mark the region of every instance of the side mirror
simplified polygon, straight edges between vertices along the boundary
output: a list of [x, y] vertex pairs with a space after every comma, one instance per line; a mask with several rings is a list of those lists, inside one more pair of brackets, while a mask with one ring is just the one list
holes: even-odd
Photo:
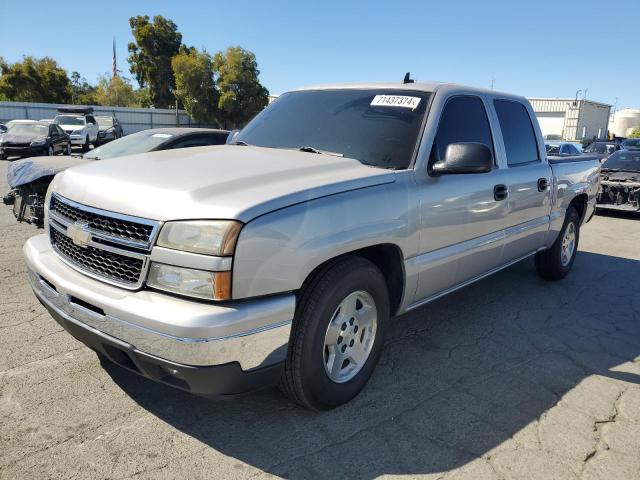
[[240, 133], [240, 129], [234, 129], [229, 133], [225, 143], [228, 144], [232, 144], [235, 139], [236, 136]]
[[487, 145], [480, 143], [468, 142], [456, 143], [449, 144], [446, 151], [444, 160], [435, 163], [432, 168], [432, 173], [436, 176], [450, 174], [485, 173], [492, 171], [494, 164], [493, 156], [491, 151]]

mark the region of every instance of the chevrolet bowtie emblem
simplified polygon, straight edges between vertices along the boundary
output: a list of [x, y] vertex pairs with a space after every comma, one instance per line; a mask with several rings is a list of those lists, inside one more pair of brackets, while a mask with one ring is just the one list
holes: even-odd
[[91, 233], [89, 232], [88, 223], [86, 222], [75, 222], [75, 223], [67, 227], [67, 236], [72, 240], [75, 245], [82, 247], [86, 247], [91, 240]]

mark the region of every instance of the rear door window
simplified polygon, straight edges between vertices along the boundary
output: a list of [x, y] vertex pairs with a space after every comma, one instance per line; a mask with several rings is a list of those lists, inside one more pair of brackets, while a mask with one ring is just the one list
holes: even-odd
[[[498, 117], [506, 152], [508, 166], [517, 166], [536, 162], [540, 162], [540, 156], [538, 151], [537, 142], [533, 126], [527, 110], [524, 105], [516, 101], [506, 100], [495, 100], [494, 104]], [[559, 153], [564, 153], [563, 149]]]
[[453, 143], [472, 142], [485, 144], [493, 154], [494, 150], [491, 129], [483, 102], [479, 97], [471, 96], [457, 96], [448, 100], [441, 116], [437, 132], [431, 152], [429, 165], [444, 159], [448, 145]]

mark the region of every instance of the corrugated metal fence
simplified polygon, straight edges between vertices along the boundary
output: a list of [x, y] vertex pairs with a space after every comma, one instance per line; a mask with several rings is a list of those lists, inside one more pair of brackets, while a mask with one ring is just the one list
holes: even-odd
[[[100, 106], [93, 106], [95, 115], [113, 115], [121, 122], [125, 134], [133, 133], [144, 129], [181, 126], [188, 127], [210, 127], [210, 125], [199, 124], [193, 121], [184, 110], [161, 109], [145, 108], [135, 108]], [[0, 122], [5, 123], [10, 120], [19, 119], [29, 119], [33, 120], [52, 119], [57, 113], [57, 108], [70, 105], [20, 102], [0, 102]]]

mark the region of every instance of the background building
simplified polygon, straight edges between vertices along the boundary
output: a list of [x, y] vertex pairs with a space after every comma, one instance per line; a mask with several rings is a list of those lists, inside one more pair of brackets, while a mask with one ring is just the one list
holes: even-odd
[[573, 141], [581, 141], [585, 139], [607, 139], [607, 134], [611, 105], [584, 99], [562, 98], [551, 99], [541, 98], [529, 98], [538, 119], [543, 135], [550, 139], [561, 139]]
[[612, 114], [609, 125], [609, 129], [611, 133], [618, 137], [627, 137], [633, 129], [640, 126], [640, 109], [622, 109]]

